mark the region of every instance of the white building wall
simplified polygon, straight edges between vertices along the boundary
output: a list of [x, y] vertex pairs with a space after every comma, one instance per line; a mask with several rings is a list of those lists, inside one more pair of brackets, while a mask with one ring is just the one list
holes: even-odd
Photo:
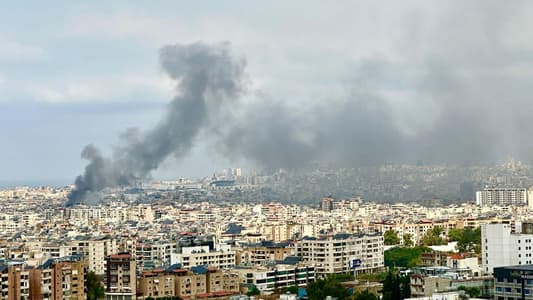
[[507, 224], [481, 224], [482, 255], [482, 264], [484, 272], [491, 273], [495, 267], [529, 264], [533, 264], [533, 234], [512, 233], [511, 225]]

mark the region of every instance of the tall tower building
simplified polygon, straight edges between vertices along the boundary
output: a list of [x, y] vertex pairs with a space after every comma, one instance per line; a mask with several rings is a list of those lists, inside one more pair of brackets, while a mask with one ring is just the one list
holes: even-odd
[[130, 253], [118, 253], [106, 257], [105, 274], [104, 280], [105, 286], [105, 300], [128, 300], [135, 299], [136, 295], [136, 264]]
[[516, 224], [516, 230], [513, 231], [511, 224], [481, 224], [481, 231], [482, 253], [482, 260], [483, 270], [487, 273], [492, 273], [495, 268], [516, 265], [529, 265], [533, 264], [533, 224], [529, 223]]
[[332, 210], [333, 210], [333, 205], [335, 201], [335, 199], [331, 196], [326, 197], [322, 198], [321, 203], [321, 209], [328, 212]]

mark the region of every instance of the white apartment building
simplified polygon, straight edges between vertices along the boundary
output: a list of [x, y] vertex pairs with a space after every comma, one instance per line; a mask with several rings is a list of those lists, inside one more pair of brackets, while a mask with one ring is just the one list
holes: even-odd
[[494, 268], [506, 266], [533, 264], [533, 224], [529, 223], [516, 224], [516, 232], [513, 232], [511, 224], [481, 224], [482, 255], [482, 262], [483, 272], [492, 273]]
[[384, 249], [383, 236], [380, 234], [366, 234], [361, 235], [353, 234], [336, 234], [320, 238], [310, 237], [304, 238], [296, 243], [297, 255], [301, 258], [303, 263], [307, 264], [314, 265], [317, 276], [324, 276], [330, 274], [350, 273], [355, 271], [350, 267], [350, 263], [354, 260], [360, 260], [361, 265], [355, 269], [358, 272], [369, 272], [381, 270], [384, 266]]
[[315, 281], [315, 271], [313, 266], [309, 266], [294, 264], [276, 264], [278, 265], [269, 266], [242, 268], [233, 270], [238, 273], [242, 284], [254, 284], [261, 292], [268, 292], [287, 287], [294, 286], [303, 287], [310, 283]]
[[189, 269], [195, 266], [205, 265], [222, 269], [226, 269], [234, 267], [236, 254], [229, 245], [221, 245], [213, 251], [210, 251], [209, 246], [201, 246], [181, 247], [181, 253], [172, 253], [170, 257], [171, 261], [171, 264], [181, 264], [183, 269]]
[[105, 270], [105, 257], [119, 252], [116, 240], [112, 239], [98, 239], [100, 240], [95, 240], [77, 241], [73, 243], [78, 246], [77, 254], [83, 255], [88, 271], [91, 271], [99, 275], [103, 275]]
[[497, 205], [501, 206], [518, 205], [524, 205], [533, 206], [533, 189], [531, 188], [501, 187], [487, 187], [480, 191], [476, 191], [476, 204], [482, 206], [486, 206]]
[[170, 266], [171, 257], [172, 253], [178, 253], [178, 247], [177, 243], [173, 243], [169, 242], [166, 243], [162, 242], [151, 242], [147, 243], [137, 243], [136, 248], [134, 259], [135, 257], [137, 264], [137, 270], [152, 269], [158, 267], [166, 266]]

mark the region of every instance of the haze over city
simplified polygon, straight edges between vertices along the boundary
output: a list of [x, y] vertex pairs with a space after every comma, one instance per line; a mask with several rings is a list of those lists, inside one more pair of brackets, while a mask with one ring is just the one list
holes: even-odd
[[[410, 1], [400, 3], [368, 2], [340, 2], [333, 5], [320, 2], [267, 3], [261, 4], [235, 1], [230, 3], [200, 4], [169, 2], [153, 7], [145, 3], [111, 4], [106, 2], [35, 4], [31, 10], [23, 4], [10, 3], [0, 12], [3, 25], [0, 34], [0, 107], [5, 116], [0, 121], [1, 134], [8, 143], [0, 151], [2, 166], [0, 179], [10, 181], [54, 181], [73, 182], [76, 175], [81, 174], [86, 163], [79, 155], [88, 143], [101, 150], [104, 158], [125, 152], [133, 137], [150, 144], [175, 142], [161, 153], [152, 153], [142, 161], [135, 155], [130, 158], [143, 165], [132, 173], [141, 177], [170, 178], [207, 175], [220, 168], [235, 165], [257, 168], [298, 168], [320, 160], [340, 166], [378, 165], [384, 163], [413, 163], [485, 164], [500, 163], [511, 157], [526, 161], [532, 159], [529, 118], [532, 112], [531, 54], [532, 42], [524, 28], [531, 26], [530, 3], [519, 1], [503, 5], [499, 2], [462, 2], [430, 3]], [[225, 81], [212, 83], [222, 86], [233, 79], [233, 91], [216, 94], [225, 86], [206, 87], [217, 91], [191, 103], [203, 105], [201, 115], [191, 114], [178, 98], [184, 93], [187, 74], [176, 73], [179, 55], [220, 55], [226, 65], [206, 61], [206, 73], [219, 72]], [[173, 136], [169, 128], [180, 128], [191, 125], [184, 138], [180, 132]], [[181, 71], [193, 73], [202, 68], [193, 63]], [[170, 121], [172, 108], [178, 116]]]

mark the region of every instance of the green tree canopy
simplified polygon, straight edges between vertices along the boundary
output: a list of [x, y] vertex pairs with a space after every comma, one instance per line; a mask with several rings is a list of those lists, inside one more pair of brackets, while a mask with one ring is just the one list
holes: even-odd
[[481, 243], [481, 230], [479, 227], [474, 229], [467, 227], [462, 230], [458, 240], [457, 241], [457, 247], [458, 251], [463, 252], [473, 252], [480, 253]]
[[448, 241], [452, 242], [453, 241], [459, 241], [462, 235], [462, 231], [461, 229], [453, 228], [454, 229], [450, 229], [448, 233]]
[[250, 296], [258, 295], [260, 294], [260, 290], [254, 285], [252, 284], [248, 286], [248, 290], [247, 295]]
[[389, 229], [391, 230], [387, 230], [384, 234], [384, 244], [387, 245], [396, 245], [400, 243], [400, 239], [398, 236], [397, 232], [395, 230]]
[[374, 294], [368, 291], [369, 290], [363, 290], [365, 291], [356, 292], [353, 297], [354, 300], [378, 300], [378, 297]]
[[421, 240], [421, 244], [425, 246], [437, 245], [441, 245], [446, 244], [446, 242], [441, 236], [443, 230], [440, 226], [436, 226], [429, 230], [428, 230]]
[[409, 283], [409, 276], [401, 276], [397, 273], [395, 273], [390, 268], [383, 283], [383, 291], [382, 289], [383, 300], [402, 300], [410, 297], [410, 292], [411, 294]]
[[89, 271], [86, 275], [85, 282], [87, 294], [87, 299], [90, 300], [95, 300], [102, 299], [104, 296], [104, 287], [102, 283], [102, 278], [91, 271]]
[[320, 279], [307, 285], [308, 300], [324, 300], [328, 296], [336, 297], [337, 299], [342, 300], [348, 298], [349, 294], [348, 290], [343, 286], [337, 278], [333, 277], [329, 277], [325, 279]]
[[408, 233], [405, 233], [403, 236], [403, 245], [406, 247], [412, 247], [414, 244], [412, 237], [412, 235]]
[[479, 288], [477, 287], [470, 287], [460, 286], [456, 289], [458, 290], [462, 290], [466, 292], [471, 298], [476, 298], [480, 296], [481, 292]]
[[429, 251], [429, 248], [420, 246], [418, 247], [409, 248], [407, 247], [398, 247], [392, 248], [384, 252], [384, 258], [386, 267], [404, 267], [408, 268], [412, 267], [417, 266], [421, 258], [421, 254], [425, 251]]
[[298, 294], [298, 287], [296, 286], [289, 286], [291, 287], [286, 287], [281, 290], [281, 294], [282, 293], [284, 294], [288, 292], [292, 294]]

